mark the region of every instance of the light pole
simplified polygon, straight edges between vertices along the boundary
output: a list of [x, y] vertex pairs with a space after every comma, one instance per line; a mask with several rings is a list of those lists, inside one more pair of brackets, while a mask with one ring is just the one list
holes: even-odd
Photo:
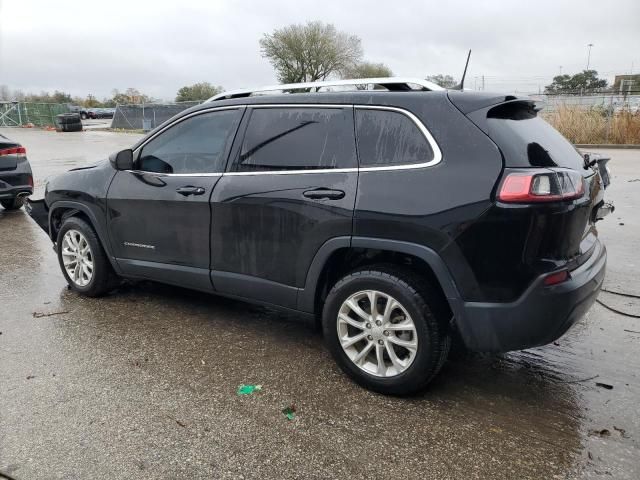
[[590, 43], [587, 45], [588, 49], [588, 54], [586, 70], [589, 70], [590, 62], [590, 58], [591, 48], [595, 45], [591, 43]]
[[560, 65], [559, 68], [559, 74], [561, 77], [562, 73], [562, 65]]

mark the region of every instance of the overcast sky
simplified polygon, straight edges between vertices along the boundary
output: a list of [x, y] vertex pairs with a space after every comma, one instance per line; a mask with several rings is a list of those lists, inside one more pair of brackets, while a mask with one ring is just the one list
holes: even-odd
[[173, 100], [179, 87], [202, 80], [231, 89], [276, 83], [272, 67], [260, 54], [258, 41], [264, 33], [289, 24], [317, 20], [332, 23], [341, 30], [361, 37], [366, 60], [386, 63], [396, 75], [423, 77], [435, 73], [461, 74], [467, 48], [474, 49], [466, 82], [469, 87], [479, 86], [484, 74], [486, 90], [534, 92], [545, 86], [557, 72], [574, 73], [586, 68], [587, 44], [592, 42], [591, 66], [610, 80], [619, 73], [640, 72], [640, 0], [619, 0], [592, 8], [584, 1], [450, 1], [404, 0], [396, 2], [314, 0], [210, 1], [68, 1], [0, 0], [0, 83], [27, 92], [58, 89], [76, 95], [110, 96], [112, 89], [134, 87], [154, 97]]

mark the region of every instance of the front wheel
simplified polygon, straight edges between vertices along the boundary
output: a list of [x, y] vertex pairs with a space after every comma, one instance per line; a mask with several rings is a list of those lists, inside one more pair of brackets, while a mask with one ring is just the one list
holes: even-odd
[[17, 198], [1, 200], [0, 203], [6, 210], [16, 210], [20, 208], [24, 205], [24, 197], [15, 197]]
[[93, 297], [105, 294], [116, 286], [117, 278], [95, 232], [91, 226], [81, 218], [71, 217], [65, 220], [58, 233], [57, 240], [57, 250], [60, 267], [71, 289], [84, 295]]
[[438, 372], [446, 359], [450, 344], [450, 339], [444, 319], [436, 318], [436, 312], [441, 311], [441, 306], [431, 287], [418, 276], [400, 269], [372, 267], [349, 274], [336, 283], [328, 295], [323, 311], [323, 330], [328, 347], [341, 369], [360, 385], [380, 393], [399, 395], [410, 394], [422, 390]]

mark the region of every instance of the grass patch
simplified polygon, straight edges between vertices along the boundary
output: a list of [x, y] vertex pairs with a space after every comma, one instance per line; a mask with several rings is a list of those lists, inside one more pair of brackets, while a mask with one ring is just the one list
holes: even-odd
[[575, 144], [640, 144], [640, 114], [624, 111], [609, 117], [602, 109], [588, 109], [566, 106], [560, 106], [555, 112], [542, 112], [542, 116], [571, 142]]

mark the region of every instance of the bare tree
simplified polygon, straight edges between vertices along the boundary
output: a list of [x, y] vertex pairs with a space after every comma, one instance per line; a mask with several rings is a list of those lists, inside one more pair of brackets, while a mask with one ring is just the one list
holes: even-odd
[[365, 78], [388, 77], [394, 76], [391, 69], [385, 65], [381, 63], [362, 62], [344, 69], [341, 73], [342, 78], [352, 79], [356, 78]]
[[292, 25], [276, 30], [270, 34], [266, 34], [259, 40], [262, 56], [268, 59], [276, 71], [278, 80], [283, 83], [305, 82], [323, 80], [332, 74], [336, 74], [357, 64], [362, 56], [361, 40], [356, 36], [337, 31], [333, 25], [317, 21], [302, 24]]
[[430, 81], [444, 88], [451, 88], [455, 87], [458, 83], [455, 78], [450, 75], [436, 74], [438, 75], [433, 75], [426, 77], [426, 80]]

